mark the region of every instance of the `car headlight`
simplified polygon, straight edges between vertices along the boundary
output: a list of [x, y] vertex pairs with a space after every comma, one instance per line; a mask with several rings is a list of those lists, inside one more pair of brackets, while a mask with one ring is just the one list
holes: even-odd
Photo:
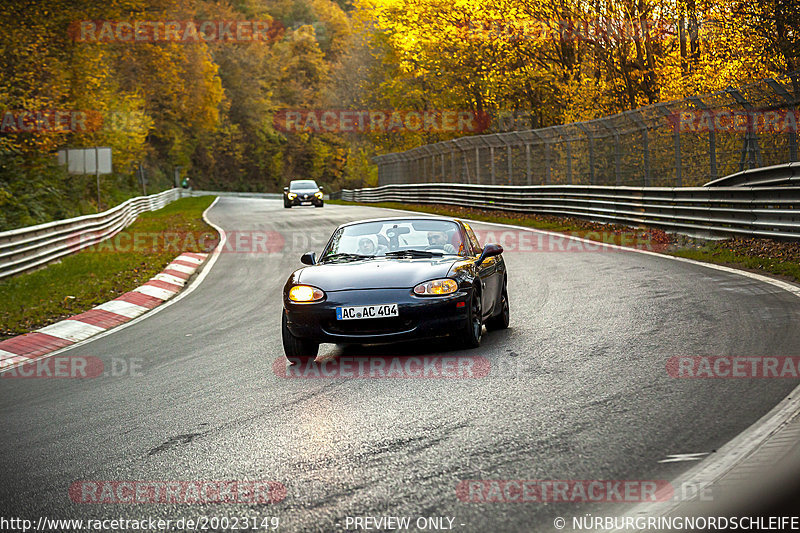
[[323, 197], [323, 193], [320, 191], [319, 191], [315, 193], [315, 197], [319, 198], [317, 199], [322, 199]]
[[453, 293], [458, 290], [458, 284], [453, 279], [438, 279], [418, 284], [412, 291], [417, 295], [444, 295]]
[[287, 198], [290, 200], [292, 200], [297, 197], [297, 194], [293, 193], [289, 192], [291, 193], [288, 193]]
[[291, 301], [304, 303], [305, 302], [312, 302], [320, 300], [326, 295], [321, 289], [306, 285], [294, 285], [289, 291], [289, 298]]

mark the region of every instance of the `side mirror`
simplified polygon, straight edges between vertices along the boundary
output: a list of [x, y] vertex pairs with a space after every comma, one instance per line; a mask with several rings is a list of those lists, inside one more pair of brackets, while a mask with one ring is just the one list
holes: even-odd
[[302, 255], [300, 260], [302, 264], [309, 265], [315, 265], [316, 263], [316, 256], [315, 252], [307, 252]]
[[318, 188], [321, 192], [323, 190], [323, 186], [319, 185], [321, 186], [318, 186]]
[[481, 254], [475, 264], [480, 265], [486, 258], [495, 256], [499, 255], [503, 253], [503, 249], [501, 245], [497, 244], [490, 243], [486, 244]]
[[288, 192], [289, 188], [288, 186], [283, 188], [284, 192]]

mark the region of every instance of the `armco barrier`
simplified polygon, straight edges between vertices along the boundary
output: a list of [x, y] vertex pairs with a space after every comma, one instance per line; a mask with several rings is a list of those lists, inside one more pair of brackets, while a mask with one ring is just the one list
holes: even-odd
[[705, 238], [740, 236], [792, 239], [800, 238], [800, 186], [749, 187], [705, 187], [649, 188], [569, 185], [541, 186], [505, 186], [429, 183], [425, 184], [394, 184], [371, 188], [341, 191], [341, 200], [370, 203], [393, 202], [451, 205], [585, 218], [599, 222], [662, 228], [667, 231]]
[[794, 162], [783, 164], [745, 170], [725, 177], [714, 180], [704, 185], [706, 187], [729, 187], [736, 186], [763, 187], [785, 185], [800, 185], [800, 162]]
[[159, 209], [179, 198], [181, 193], [179, 189], [175, 188], [154, 195], [132, 198], [105, 212], [6, 231], [0, 233], [0, 278], [6, 277], [37, 268], [115, 235], [133, 222], [140, 213]]

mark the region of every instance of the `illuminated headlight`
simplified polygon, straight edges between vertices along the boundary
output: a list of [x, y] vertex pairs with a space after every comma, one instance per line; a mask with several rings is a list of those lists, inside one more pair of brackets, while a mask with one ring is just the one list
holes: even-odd
[[289, 300], [296, 302], [312, 302], [320, 300], [325, 296], [323, 291], [315, 287], [304, 285], [296, 285], [291, 288], [289, 292]]
[[417, 295], [444, 295], [453, 293], [458, 290], [458, 284], [453, 279], [439, 279], [422, 283], [415, 286], [413, 292]]
[[288, 199], [291, 200], [295, 199], [297, 196], [297, 194], [289, 192], [287, 196]]
[[320, 191], [319, 191], [315, 193], [315, 197], [319, 199], [322, 199], [323, 197], [323, 193]]

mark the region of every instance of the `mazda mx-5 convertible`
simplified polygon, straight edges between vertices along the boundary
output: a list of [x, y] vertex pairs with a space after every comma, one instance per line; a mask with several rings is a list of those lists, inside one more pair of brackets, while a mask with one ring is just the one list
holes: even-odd
[[300, 259], [306, 265], [291, 274], [283, 290], [282, 336], [285, 353], [290, 362], [304, 364], [316, 357], [320, 343], [374, 344], [451, 335], [463, 347], [478, 347], [484, 324], [488, 330], [507, 328], [509, 323], [509, 306], [507, 290], [507, 274], [501, 246], [492, 243], [481, 247], [468, 223], [456, 219], [435, 217], [412, 217], [368, 220], [344, 224], [336, 229], [319, 257], [308, 251]]

